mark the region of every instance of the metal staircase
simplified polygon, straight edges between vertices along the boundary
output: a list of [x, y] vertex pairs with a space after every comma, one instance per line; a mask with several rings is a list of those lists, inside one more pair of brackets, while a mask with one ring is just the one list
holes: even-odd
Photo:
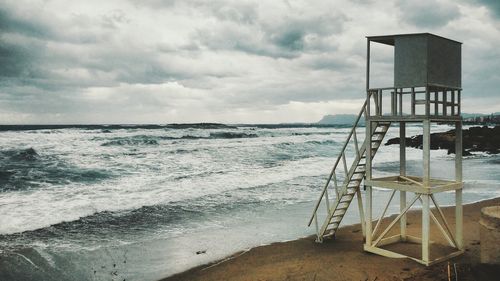
[[[317, 238], [315, 242], [322, 242], [324, 238], [334, 236], [351, 202], [356, 194], [361, 218], [363, 221], [364, 215], [361, 200], [360, 186], [365, 176], [367, 142], [366, 138], [360, 147], [356, 131], [360, 127], [360, 121], [367, 113], [367, 104], [366, 100], [361, 110], [336, 161], [315, 207], [311, 218], [308, 224], [309, 227], [315, 220]], [[376, 122], [371, 131], [371, 147], [372, 159], [380, 146], [384, 137], [390, 126], [391, 122]], [[320, 228], [318, 221], [318, 210], [323, 202], [326, 208], [326, 214], [319, 218], [323, 223]], [[334, 191], [333, 198], [329, 197], [329, 188], [332, 188], [332, 182]], [[365, 233], [364, 224], [361, 222], [363, 233]], [[341, 161], [343, 169], [338, 167]]]

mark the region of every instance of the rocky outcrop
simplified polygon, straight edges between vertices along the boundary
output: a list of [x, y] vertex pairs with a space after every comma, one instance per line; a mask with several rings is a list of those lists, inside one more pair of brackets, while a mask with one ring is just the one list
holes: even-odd
[[[492, 154], [500, 153], [500, 125], [492, 128], [485, 126], [481, 127], [472, 127], [463, 131], [463, 156], [471, 155], [471, 152], [486, 152]], [[435, 150], [438, 149], [448, 149], [448, 154], [455, 153], [455, 133], [454, 129], [449, 131], [440, 133], [431, 133], [431, 149]], [[417, 135], [407, 138], [406, 139], [406, 146], [411, 147], [422, 149], [422, 143], [423, 139], [422, 135]], [[399, 138], [393, 138], [386, 141], [385, 145], [399, 144]]]

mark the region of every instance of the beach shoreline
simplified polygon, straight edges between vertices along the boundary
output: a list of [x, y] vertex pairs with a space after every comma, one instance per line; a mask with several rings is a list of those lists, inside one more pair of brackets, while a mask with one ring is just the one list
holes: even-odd
[[[363, 240], [360, 224], [354, 224], [341, 227], [335, 240], [327, 240], [321, 244], [314, 243], [315, 235], [284, 242], [280, 242], [259, 246], [232, 254], [223, 259], [192, 268], [188, 270], [165, 278], [160, 281], [186, 280], [364, 280], [447, 280], [447, 262], [439, 263], [430, 267], [426, 267], [408, 259], [392, 259], [368, 253], [363, 251]], [[464, 237], [465, 253], [450, 260], [451, 265], [457, 267], [457, 274], [465, 280], [472, 275], [476, 280], [486, 280], [490, 274], [500, 274], [500, 266], [480, 265], [479, 217], [481, 208], [487, 206], [500, 205], [500, 197], [464, 205]], [[430, 246], [435, 255], [446, 250], [445, 241], [435, 225], [431, 225], [431, 239], [437, 243], [436, 247]], [[420, 214], [420, 210], [411, 210], [408, 215], [408, 231], [418, 235]], [[409, 251], [409, 255], [418, 255], [419, 247], [406, 244], [395, 245], [395, 250]], [[442, 207], [452, 230], [454, 227], [454, 207]], [[388, 224], [393, 215], [384, 219], [383, 224]], [[479, 275], [485, 275], [483, 279]]]

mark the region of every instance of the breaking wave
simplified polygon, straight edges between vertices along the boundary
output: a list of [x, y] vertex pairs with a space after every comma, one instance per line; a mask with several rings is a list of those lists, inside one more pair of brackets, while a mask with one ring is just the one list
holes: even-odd
[[88, 183], [106, 179], [112, 176], [107, 170], [99, 169], [84, 168], [72, 165], [54, 155], [48, 155], [40, 154], [32, 147], [27, 149], [22, 149], [6, 150], [0, 151], [0, 191], [28, 189], [45, 185], [54, 185], [67, 184], [73, 182], [84, 182]]

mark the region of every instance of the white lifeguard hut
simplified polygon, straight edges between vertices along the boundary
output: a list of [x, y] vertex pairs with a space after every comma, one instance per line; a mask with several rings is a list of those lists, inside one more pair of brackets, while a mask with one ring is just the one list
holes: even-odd
[[[365, 238], [364, 251], [395, 258], [409, 258], [426, 265], [436, 263], [463, 253], [462, 172], [462, 124], [460, 115], [461, 85], [461, 43], [453, 40], [427, 33], [418, 33], [367, 37], [366, 100], [333, 168], [316, 205], [309, 223], [316, 222], [317, 242], [322, 242], [325, 237], [334, 236], [354, 196], [357, 198], [363, 232]], [[454, 180], [431, 178], [430, 144], [430, 128], [432, 122], [451, 123], [455, 125], [455, 167]], [[370, 46], [372, 42], [394, 46], [394, 86], [382, 88], [370, 88]], [[373, 177], [373, 160], [389, 128], [399, 125], [400, 147], [399, 160], [400, 164], [399, 173], [392, 176]], [[422, 163], [423, 173], [419, 175], [406, 175], [406, 123], [421, 123], [423, 128]], [[455, 230], [452, 230], [434, 195], [446, 191], [455, 191]], [[430, 223], [431, 219], [440, 231], [452, 250], [441, 256], [431, 256]], [[406, 228], [406, 213], [417, 201], [421, 202], [421, 237], [409, 235]], [[387, 189], [392, 192], [377, 222], [373, 220], [373, 204], [372, 187]], [[385, 246], [395, 243], [409, 243], [421, 245], [421, 255], [412, 256], [387, 249]], [[382, 220], [396, 193], [399, 193], [399, 215], [382, 230]], [[358, 135], [362, 129], [359, 121], [364, 117], [365, 123], [364, 140], [360, 141]], [[363, 205], [360, 187], [363, 181], [366, 188], [365, 206]], [[397, 234], [387, 237], [398, 223], [400, 228]], [[322, 205], [326, 206], [326, 213], [321, 212]], [[407, 193], [412, 193], [411, 200], [407, 200]], [[431, 203], [435, 208], [431, 210]]]

